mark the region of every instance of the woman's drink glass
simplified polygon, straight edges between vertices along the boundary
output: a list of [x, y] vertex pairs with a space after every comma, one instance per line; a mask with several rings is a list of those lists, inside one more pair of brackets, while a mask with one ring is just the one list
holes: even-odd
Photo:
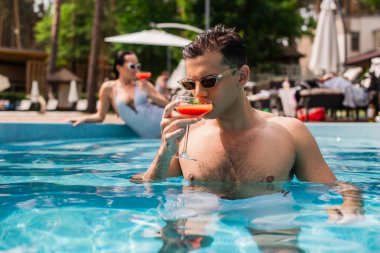
[[141, 79], [139, 80], [144, 80], [150, 78], [151, 76], [151, 72], [139, 72], [137, 73], [136, 74], [137, 78]]

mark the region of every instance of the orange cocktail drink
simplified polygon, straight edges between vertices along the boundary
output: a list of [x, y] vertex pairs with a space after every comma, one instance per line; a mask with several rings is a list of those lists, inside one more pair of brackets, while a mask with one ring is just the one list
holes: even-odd
[[176, 108], [178, 112], [184, 115], [195, 116], [201, 116], [208, 113], [212, 110], [212, 104], [181, 104]]
[[[179, 103], [177, 107], [176, 106], [176, 111], [182, 115], [193, 117], [200, 117], [212, 111], [213, 108], [212, 101], [200, 97], [182, 96], [178, 95], [174, 95], [171, 101], [178, 101]], [[174, 156], [175, 158], [191, 160], [195, 161], [197, 160], [191, 157], [187, 154], [187, 144], [189, 133], [189, 129], [190, 131], [189, 125], [186, 125], [186, 133], [184, 139], [183, 149], [181, 154]]]
[[137, 73], [136, 74], [137, 78], [141, 79], [139, 80], [144, 80], [150, 77], [151, 77], [151, 72], [139, 72]]

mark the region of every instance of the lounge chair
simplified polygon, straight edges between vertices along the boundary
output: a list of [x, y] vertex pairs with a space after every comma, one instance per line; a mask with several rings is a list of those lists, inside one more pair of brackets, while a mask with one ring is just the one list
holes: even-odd
[[339, 109], [343, 109], [344, 92], [340, 90], [337, 90], [325, 88], [315, 88], [313, 89], [304, 89], [299, 92], [299, 96], [297, 108], [300, 109], [304, 108], [306, 111], [306, 121], [310, 120], [309, 119], [309, 109], [311, 108], [322, 107], [330, 111], [330, 116], [336, 119], [336, 111]]
[[56, 99], [49, 99], [47, 103], [46, 108], [49, 111], [53, 111], [57, 109], [58, 105], [58, 100]]
[[[88, 106], [88, 100], [86, 99], [82, 99], [78, 100], [78, 101], [76, 105], [76, 110], [79, 111], [86, 111]], [[100, 105], [100, 101], [98, 99], [96, 102], [96, 110], [99, 110]]]
[[309, 120], [308, 116], [308, 112], [310, 108], [323, 107], [331, 115], [328, 115], [336, 121], [337, 116], [336, 114], [338, 110], [342, 110], [346, 111], [346, 114], [349, 115], [353, 113], [356, 121], [359, 121], [359, 111], [362, 110], [366, 111], [367, 106], [362, 106], [350, 107], [344, 106], [345, 94], [344, 92], [338, 89], [320, 88], [316, 88], [312, 89], [300, 90], [298, 97], [297, 109], [302, 109], [303, 107], [306, 111], [306, 121]]
[[38, 103], [38, 107], [37, 107], [40, 113], [44, 113], [46, 111], [47, 107], [47, 105], [45, 100], [40, 94], [37, 98], [37, 102], [35, 102], [30, 99], [25, 99], [21, 100], [20, 104], [16, 107], [16, 110], [21, 111], [28, 111], [32, 109], [35, 109], [35, 107], [32, 108], [33, 103]]
[[270, 108], [270, 92], [267, 90], [262, 90], [261, 92], [247, 96], [249, 101], [250, 101], [251, 106], [256, 109], [262, 110], [265, 108]]
[[87, 110], [88, 104], [88, 103], [87, 99], [82, 99], [78, 100], [78, 101], [76, 105], [76, 110], [79, 111], [83, 111]]
[[23, 99], [23, 101], [22, 99], [20, 103], [16, 108], [16, 110], [23, 111], [28, 111], [30, 110], [32, 105], [32, 101], [28, 99]]

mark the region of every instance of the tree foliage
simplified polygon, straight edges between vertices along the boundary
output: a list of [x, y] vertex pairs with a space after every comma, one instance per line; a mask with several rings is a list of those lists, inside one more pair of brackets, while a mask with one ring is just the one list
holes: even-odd
[[[113, 16], [116, 30], [112, 33], [108, 32], [107, 36], [137, 32], [152, 29], [150, 25], [152, 23], [159, 23], [168, 22], [183, 23], [178, 12], [179, 3], [175, 0], [155, 0], [147, 1], [142, 4], [140, 0], [131, 0], [129, 1], [118, 1], [114, 9]], [[121, 43], [104, 45], [110, 47], [112, 52], [123, 49], [136, 52], [142, 64], [143, 69], [151, 71], [156, 75], [166, 68], [167, 54], [167, 48], [160, 46], [135, 45], [131, 44], [122, 44]], [[181, 48], [172, 48], [173, 64], [177, 64], [181, 56]], [[182, 31], [174, 30], [169, 32], [180, 36], [187, 37]]]
[[366, 6], [374, 13], [379, 13], [380, 11], [380, 0], [361, 0], [362, 3]]
[[[57, 66], [70, 66], [74, 60], [79, 60], [86, 59], [90, 49], [90, 45], [92, 21], [92, 8], [83, 8], [83, 6], [93, 6], [92, 0], [83, 0], [79, 2], [77, 1], [67, 1], [61, 4], [61, 19], [59, 36], [58, 41], [59, 46]], [[50, 34], [52, 22], [52, 14], [50, 10], [47, 15], [35, 26], [36, 37], [36, 41], [45, 47], [48, 52], [50, 52]]]
[[[42, 4], [37, 4], [32, 0], [23, 0], [18, 2], [19, 8], [21, 44], [23, 48], [34, 48], [37, 46], [33, 43], [35, 42], [33, 27], [41, 18], [45, 13], [45, 11]], [[2, 28], [0, 31], [0, 46], [7, 47], [15, 47], [14, 24], [14, 17], [13, 0], [0, 0], [0, 27]]]
[[[247, 45], [250, 65], [257, 66], [273, 60], [281, 53], [281, 41], [290, 41], [301, 34], [301, 27], [304, 21], [299, 14], [296, 0], [220, 0], [211, 2], [210, 27], [220, 23], [228, 26], [233, 26], [245, 38]], [[151, 29], [150, 22], [160, 23], [165, 22], [186, 23], [201, 28], [205, 27], [204, 14], [204, 0], [141, 0], [113, 1], [109, 0], [104, 2], [104, 22], [102, 22], [103, 37], [114, 35], [130, 33], [147, 29]], [[61, 25], [59, 40], [59, 65], [68, 65], [74, 60], [87, 59], [89, 52], [93, 10], [93, 0], [85, 0], [81, 1], [67, 0], [62, 4]], [[135, 51], [139, 57], [144, 69], [152, 71], [156, 74], [166, 68], [166, 47], [103, 43], [101, 52], [110, 59], [113, 52], [122, 49]], [[37, 41], [49, 48], [51, 17], [49, 13], [36, 25]], [[196, 35], [194, 32], [175, 29], [169, 29], [166, 31], [191, 39]], [[173, 64], [177, 63], [181, 57], [181, 50], [177, 47], [173, 52]]]
[[[282, 41], [290, 42], [296, 37], [300, 36], [302, 32], [301, 27], [304, 22], [298, 11], [297, 1], [291, 0], [238, 0], [234, 1], [224, 0], [210, 1], [211, 5], [210, 26], [218, 24], [235, 27], [236, 29], [245, 40], [247, 45], [249, 64], [254, 67], [259, 67], [271, 62], [279, 56], [282, 52]], [[193, 19], [196, 26], [204, 27], [204, 1], [194, 1], [194, 5], [188, 6], [190, 12], [196, 16]]]

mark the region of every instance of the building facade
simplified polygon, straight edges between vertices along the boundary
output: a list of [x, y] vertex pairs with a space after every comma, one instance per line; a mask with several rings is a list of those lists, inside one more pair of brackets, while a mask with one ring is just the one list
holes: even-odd
[[[335, 0], [338, 9], [337, 12], [337, 25], [338, 41], [340, 48], [340, 52], [342, 60], [346, 65], [359, 65], [365, 67], [365, 68], [369, 66], [371, 57], [380, 56], [380, 8], [377, 10], [370, 9], [359, 0]], [[312, 45], [312, 37], [304, 36], [297, 41], [298, 51], [305, 55], [305, 56], [300, 62], [303, 79], [312, 77], [313, 75], [308, 68]], [[320, 13], [320, 5], [323, 0], [314, 0], [314, 5], [316, 13]]]

